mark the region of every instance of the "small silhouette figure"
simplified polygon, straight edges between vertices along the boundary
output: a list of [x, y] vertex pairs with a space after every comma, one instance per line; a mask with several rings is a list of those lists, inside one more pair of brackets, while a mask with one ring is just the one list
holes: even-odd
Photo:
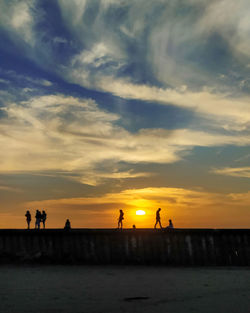
[[156, 222], [154, 227], [155, 229], [158, 223], [159, 223], [161, 230], [162, 228], [160, 214], [161, 208], [157, 208], [159, 209], [156, 211]]
[[41, 216], [41, 212], [38, 210], [36, 210], [36, 215], [35, 216], [36, 220], [35, 225], [35, 229], [40, 229]]
[[136, 225], [133, 225], [133, 229], [136, 229]]
[[166, 227], [169, 229], [173, 229], [174, 227], [171, 219], [169, 219], [169, 225]]
[[123, 227], [123, 222], [122, 222], [124, 218], [124, 213], [121, 209], [120, 211], [120, 214], [118, 220], [118, 230], [119, 228], [122, 229]]
[[25, 215], [28, 227], [28, 229], [30, 229], [31, 215], [29, 210], [27, 210]]
[[41, 220], [43, 224], [43, 228], [45, 229], [45, 225], [47, 217], [47, 215], [45, 211], [43, 209], [41, 216]]
[[64, 229], [66, 230], [70, 230], [71, 228], [71, 224], [68, 218], [65, 223]]

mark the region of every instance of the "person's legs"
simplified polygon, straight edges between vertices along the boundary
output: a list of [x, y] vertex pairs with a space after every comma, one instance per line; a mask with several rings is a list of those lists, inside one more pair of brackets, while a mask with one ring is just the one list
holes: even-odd
[[161, 221], [160, 220], [158, 221], [161, 229], [162, 229]]
[[156, 228], [159, 221], [157, 218], [154, 228]]
[[29, 230], [30, 228], [30, 221], [27, 221], [28, 227]]
[[123, 225], [122, 220], [119, 219], [118, 224], [118, 229], [122, 229]]

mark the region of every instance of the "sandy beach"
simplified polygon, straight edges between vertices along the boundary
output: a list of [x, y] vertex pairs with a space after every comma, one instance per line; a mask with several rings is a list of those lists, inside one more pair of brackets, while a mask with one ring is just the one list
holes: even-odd
[[121, 312], [126, 313], [141, 312], [145, 313], [150, 312], [156, 313], [160, 312], [173, 313], [206, 313], [210, 312], [245, 313], [250, 311], [250, 268], [176, 268], [132, 266], [1, 266], [0, 271], [0, 312], [7, 313], [27, 313], [31, 312], [42, 313], [48, 312], [55, 313], [100, 313]]

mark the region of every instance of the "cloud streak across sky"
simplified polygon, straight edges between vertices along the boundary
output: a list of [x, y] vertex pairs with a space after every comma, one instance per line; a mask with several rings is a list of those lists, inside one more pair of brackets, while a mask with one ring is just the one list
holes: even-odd
[[[0, 5], [0, 37], [2, 44], [0, 51], [0, 144], [0, 173], [10, 184], [0, 181], [5, 188], [0, 189], [5, 199], [1, 210], [3, 214], [23, 214], [18, 210], [10, 209], [13, 205], [8, 196], [11, 190], [23, 190], [23, 196], [17, 199], [16, 207], [20, 208], [27, 203], [72, 198], [66, 191], [77, 187], [77, 198], [82, 199], [90, 185], [93, 199], [100, 195], [104, 204], [107, 196], [114, 190], [117, 198], [132, 187], [135, 192], [158, 184], [157, 188], [180, 188], [184, 192], [198, 187], [207, 194], [210, 185], [216, 186], [219, 178], [217, 194], [235, 194], [236, 183], [241, 179], [242, 192], [248, 193], [249, 163], [245, 155], [249, 155], [250, 135], [249, 75], [250, 67], [249, 15], [250, 6], [247, 0], [189, 1], [153, 1], [71, 0], [44, 1], [36, 0], [1, 0]], [[55, 177], [59, 186], [65, 180], [69, 186], [60, 189], [60, 195], [56, 193], [36, 199], [19, 180], [20, 175], [36, 176], [37, 181], [45, 177]], [[183, 171], [178, 182], [170, 167], [176, 164], [181, 166]], [[207, 210], [203, 197], [198, 210]], [[194, 175], [190, 177], [190, 166], [194, 168]], [[165, 175], [171, 172], [171, 177], [166, 181]], [[215, 216], [226, 214], [223, 210]], [[226, 187], [222, 189], [223, 179]]]

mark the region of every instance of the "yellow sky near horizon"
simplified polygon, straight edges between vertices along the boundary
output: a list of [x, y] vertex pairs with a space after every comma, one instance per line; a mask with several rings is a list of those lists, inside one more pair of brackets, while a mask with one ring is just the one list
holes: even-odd
[[[124, 211], [125, 215], [124, 224], [124, 228], [130, 228], [135, 224], [137, 228], [150, 228], [154, 226], [156, 210], [161, 207], [161, 216], [163, 226], [168, 226], [168, 219], [172, 219], [175, 227], [180, 228], [249, 228], [250, 214], [249, 210], [250, 200], [250, 193], [236, 194], [221, 194], [190, 190], [179, 188], [144, 188], [140, 189], [128, 189], [118, 193], [109, 193], [101, 197], [65, 198], [40, 201], [31, 201], [27, 203], [23, 203], [23, 208], [19, 207], [11, 213], [2, 214], [0, 228], [26, 228], [24, 213], [29, 208], [33, 217], [31, 225], [34, 226], [34, 217], [36, 209], [45, 209], [48, 215], [47, 228], [62, 228], [67, 218], [71, 219], [72, 227], [77, 228], [116, 228], [120, 208]], [[140, 209], [144, 210], [147, 213], [143, 216], [136, 215], [136, 211]], [[237, 205], [242, 214], [237, 214]]]

